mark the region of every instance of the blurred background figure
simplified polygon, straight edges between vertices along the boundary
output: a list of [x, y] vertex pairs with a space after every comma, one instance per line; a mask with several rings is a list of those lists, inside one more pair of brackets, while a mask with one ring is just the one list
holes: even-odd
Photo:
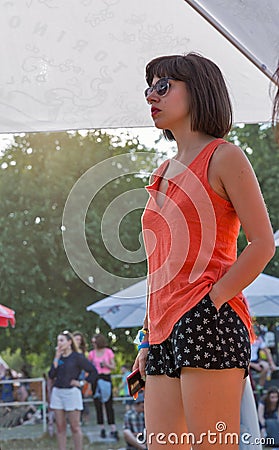
[[101, 438], [107, 438], [104, 422], [104, 417], [103, 404], [106, 412], [107, 421], [111, 428], [110, 437], [118, 440], [118, 433], [115, 424], [115, 415], [113, 405], [113, 391], [112, 386], [111, 373], [115, 368], [114, 352], [107, 346], [107, 342], [105, 336], [102, 334], [95, 334], [92, 338], [93, 350], [90, 351], [88, 357], [89, 361], [96, 367], [98, 374], [98, 378], [97, 385], [92, 388], [94, 402], [97, 418], [97, 422], [100, 428], [100, 434]]
[[[17, 396], [17, 401], [21, 402], [25, 402], [28, 401], [28, 398], [30, 394], [30, 382], [26, 381], [20, 381], [20, 383], [17, 389], [16, 398]], [[18, 378], [21, 379], [29, 379], [31, 378], [29, 366], [28, 368], [25, 364], [21, 369], [21, 370], [18, 374]]]
[[[86, 381], [86, 377], [88, 374], [83, 370], [80, 375], [79, 381], [81, 381], [83, 385], [81, 391], [82, 391], [83, 405], [83, 409], [81, 413], [81, 420], [83, 425], [85, 425], [89, 423], [89, 419], [90, 411], [88, 403], [85, 400], [90, 397], [91, 397], [92, 393], [91, 384]], [[88, 356], [87, 353], [87, 345], [86, 340], [84, 334], [79, 331], [74, 331], [73, 334], [78, 350], [81, 353], [86, 357]]]
[[279, 446], [279, 389], [275, 386], [268, 388], [267, 394], [263, 396], [259, 403], [258, 408], [258, 414], [262, 437], [267, 438], [274, 438], [274, 448]]
[[145, 440], [145, 432], [144, 409], [144, 393], [140, 392], [136, 400], [133, 400], [133, 404], [130, 410], [126, 411], [124, 418], [123, 433], [126, 444], [127, 444], [126, 449], [129, 450], [133, 450], [137, 449], [142, 450], [148, 449]]
[[275, 362], [278, 363], [279, 363], [279, 361], [277, 361], [277, 356], [276, 341], [276, 337], [275, 332], [276, 326], [274, 325], [268, 327], [264, 335], [264, 340], [266, 345], [269, 349]]
[[79, 352], [85, 355], [86, 355], [87, 349], [87, 345], [86, 340], [84, 334], [79, 331], [74, 331], [73, 334], [77, 347]]
[[127, 381], [127, 377], [131, 372], [131, 370], [127, 367], [129, 366], [125, 364], [121, 366], [121, 375], [122, 373], [121, 384], [120, 383], [119, 388], [118, 395], [120, 396], [129, 397], [129, 399], [125, 398], [124, 402], [126, 406], [126, 410], [129, 410], [131, 406], [134, 402], [133, 398], [130, 396]]
[[[261, 330], [258, 324], [254, 324], [254, 330], [257, 337], [255, 341], [251, 345], [251, 352], [250, 371], [254, 386], [259, 393], [261, 394], [264, 388], [265, 383], [267, 379], [267, 375], [273, 371], [277, 371], [277, 367], [273, 359], [272, 355], [263, 338], [261, 334]], [[257, 382], [255, 382], [255, 372], [259, 377]], [[266, 359], [262, 359], [261, 354], [262, 353], [265, 355]]]
[[[2, 383], [4, 384], [0, 384], [0, 396], [1, 402], [13, 402], [14, 400], [14, 394], [13, 389], [14, 391], [13, 383]], [[9, 368], [5, 368], [2, 364], [3, 367], [1, 367], [0, 372], [0, 378], [2, 381], [7, 380], [13, 380], [13, 376], [11, 371]]]
[[79, 379], [82, 369], [88, 373], [87, 380], [94, 383], [97, 377], [97, 372], [95, 368], [82, 353], [78, 352], [74, 337], [69, 331], [62, 331], [57, 338], [57, 345], [54, 359], [48, 376], [55, 381], [51, 393], [50, 408], [54, 410], [59, 450], [66, 450], [66, 437], [67, 425], [66, 418], [68, 418], [72, 434], [75, 450], [82, 450], [82, 434], [80, 424], [80, 415], [83, 408], [81, 391], [82, 383]]

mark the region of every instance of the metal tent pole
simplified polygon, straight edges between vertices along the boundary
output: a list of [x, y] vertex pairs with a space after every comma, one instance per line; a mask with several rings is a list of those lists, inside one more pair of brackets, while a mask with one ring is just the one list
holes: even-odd
[[194, 0], [183, 0], [187, 3], [195, 10], [206, 20], [219, 32], [233, 45], [250, 61], [260, 70], [272, 81], [276, 84], [276, 82], [273, 77], [273, 74], [267, 66], [261, 61], [252, 53], [233, 35], [219, 22], [204, 8], [200, 5], [198, 1]]

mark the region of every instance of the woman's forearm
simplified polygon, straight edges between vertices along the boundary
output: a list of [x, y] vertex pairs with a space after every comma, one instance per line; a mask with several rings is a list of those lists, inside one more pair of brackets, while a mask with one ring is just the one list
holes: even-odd
[[148, 331], [149, 329], [148, 312], [149, 295], [149, 290], [148, 275], [147, 278], [147, 285], [146, 302], [146, 311], [143, 323], [143, 328], [147, 329]]
[[255, 240], [246, 247], [236, 261], [224, 275], [214, 284], [210, 293], [211, 299], [215, 302], [217, 307], [219, 307], [225, 302], [231, 299], [249, 285], [262, 271], [274, 254], [275, 250], [274, 242], [268, 242], [259, 240]]
[[264, 406], [261, 402], [258, 407], [258, 416], [261, 427], [264, 427], [265, 426], [264, 411]]

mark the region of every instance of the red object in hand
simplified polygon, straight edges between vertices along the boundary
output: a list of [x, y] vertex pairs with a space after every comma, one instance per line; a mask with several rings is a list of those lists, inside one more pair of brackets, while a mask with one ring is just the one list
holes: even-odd
[[134, 397], [134, 399], [136, 399], [138, 395], [138, 392], [144, 388], [145, 384], [145, 382], [141, 376], [139, 369], [137, 369], [127, 376], [127, 382], [130, 395]]

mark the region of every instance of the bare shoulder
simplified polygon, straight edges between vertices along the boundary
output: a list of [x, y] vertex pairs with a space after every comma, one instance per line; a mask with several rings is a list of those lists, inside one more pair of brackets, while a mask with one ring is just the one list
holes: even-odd
[[223, 173], [227, 171], [253, 171], [250, 163], [244, 151], [238, 146], [230, 142], [226, 142], [219, 145], [214, 153], [212, 160], [212, 163], [219, 172]]
[[215, 152], [214, 154], [217, 160], [218, 159], [219, 159], [223, 161], [235, 158], [247, 159], [247, 158], [243, 150], [238, 146], [232, 143], [228, 142], [224, 142], [217, 147]]
[[256, 177], [253, 168], [243, 150], [238, 146], [228, 142], [226, 142], [219, 145], [215, 151], [210, 162], [208, 174], [208, 179], [211, 186], [220, 196], [229, 201], [233, 202], [234, 198], [233, 192], [236, 188], [244, 190], [250, 188], [256, 184]]

